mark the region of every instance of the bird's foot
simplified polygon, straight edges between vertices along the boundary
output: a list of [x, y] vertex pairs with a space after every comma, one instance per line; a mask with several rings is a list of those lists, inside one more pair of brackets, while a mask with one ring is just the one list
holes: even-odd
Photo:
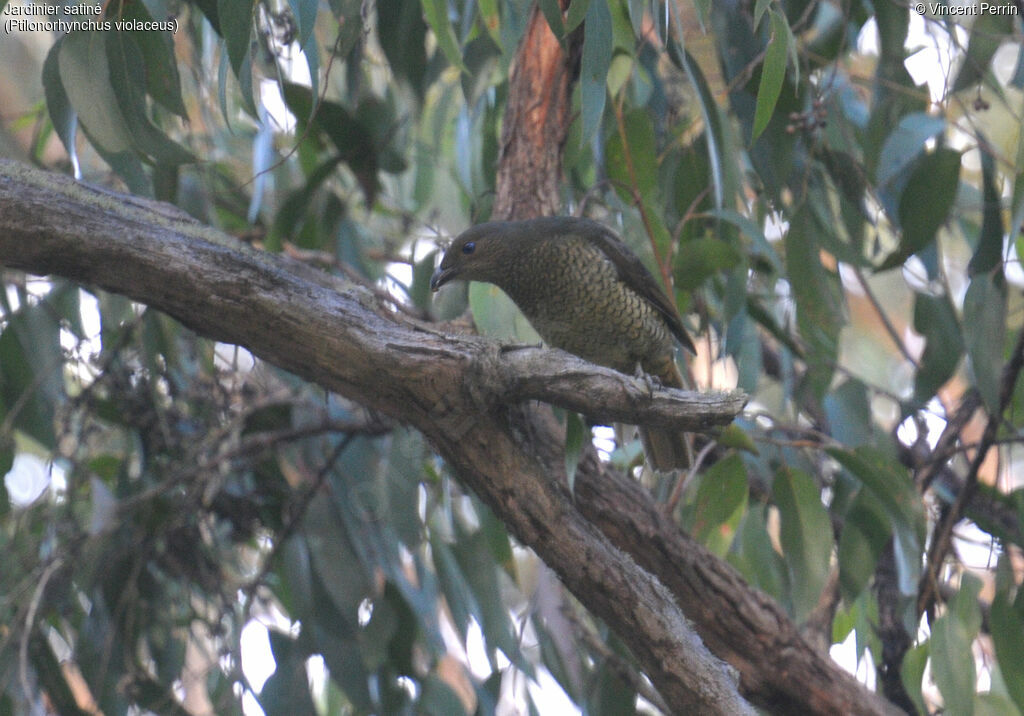
[[663, 387], [661, 382], [658, 377], [645, 372], [638, 363], [635, 370], [635, 376], [643, 381], [647, 387], [648, 395], [648, 399], [652, 399], [655, 391]]

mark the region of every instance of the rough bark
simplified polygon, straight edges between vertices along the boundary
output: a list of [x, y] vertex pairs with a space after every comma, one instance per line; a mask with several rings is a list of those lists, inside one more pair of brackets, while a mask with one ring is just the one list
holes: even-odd
[[576, 503], [585, 516], [669, 589], [711, 652], [728, 661], [739, 673], [742, 693], [760, 706], [781, 714], [896, 714], [902, 712], [876, 694], [870, 692], [832, 661], [827, 653], [815, 651], [778, 604], [765, 594], [751, 588], [731, 565], [719, 559], [674, 524], [639, 484], [617, 473], [590, 454], [578, 468], [576, 480]]

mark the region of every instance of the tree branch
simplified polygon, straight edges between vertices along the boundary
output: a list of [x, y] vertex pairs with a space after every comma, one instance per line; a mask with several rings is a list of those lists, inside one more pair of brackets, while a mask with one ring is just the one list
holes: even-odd
[[[204, 336], [240, 345], [265, 360], [420, 429], [466, 485], [494, 509], [520, 541], [535, 550], [591, 612], [613, 626], [674, 712], [753, 713], [738, 694], [733, 674], [701, 644], [668, 591], [576, 510], [565, 485], [563, 439], [547, 407], [506, 401], [508, 395], [548, 399], [544, 381], [521, 373], [536, 362], [475, 336], [447, 336], [384, 307], [367, 289], [343, 283], [335, 291], [328, 276], [309, 281], [292, 262], [251, 249], [197, 222], [171, 206], [81, 185], [69, 179], [0, 161], [0, 264], [38, 274], [55, 274], [125, 295], [165, 312]], [[670, 422], [680, 415], [678, 402], [668, 398], [644, 401], [621, 380], [605, 372], [611, 384], [599, 393], [613, 402], [608, 409], [575, 395], [573, 406], [637, 417], [647, 410], [652, 417]], [[553, 350], [544, 354], [554, 367], [552, 399], [565, 394], [564, 376], [586, 373], [585, 363]], [[729, 407], [704, 422], [727, 422]], [[743, 399], [725, 398], [725, 404], [738, 412]], [[598, 370], [587, 385], [600, 386], [602, 373]]]
[[590, 611], [607, 622], [627, 645], [673, 712], [745, 713], [749, 708], [736, 692], [734, 678], [689, 629], [688, 617], [711, 649], [739, 670], [743, 692], [757, 703], [786, 713], [892, 713], [891, 706], [808, 645], [775, 602], [749, 587], [732, 567], [709, 553], [667, 518], [644, 489], [588, 455], [577, 471], [575, 501], [568, 494], [564, 471], [564, 436], [548, 407], [513, 400], [542, 399], [605, 418], [695, 426], [726, 422], [742, 405], [742, 398], [652, 389], [630, 377], [589, 365], [560, 351], [510, 350], [475, 336], [448, 336], [385, 307], [365, 289], [320, 274], [298, 275], [306, 267], [253, 250], [199, 224], [172, 207], [78, 185], [71, 180], [0, 160], [0, 264], [40, 274], [52, 273], [119, 293], [161, 309], [206, 336], [241, 345], [267, 361], [418, 428], [429, 439], [462, 480], [490, 506], [522, 543], [533, 548]]

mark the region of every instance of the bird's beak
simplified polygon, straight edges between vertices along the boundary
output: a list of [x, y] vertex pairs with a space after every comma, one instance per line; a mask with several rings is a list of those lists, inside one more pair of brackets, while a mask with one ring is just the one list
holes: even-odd
[[446, 269], [439, 267], [433, 274], [430, 280], [430, 287], [431, 291], [435, 292], [446, 283], [455, 278], [458, 272], [456, 267], [450, 267]]

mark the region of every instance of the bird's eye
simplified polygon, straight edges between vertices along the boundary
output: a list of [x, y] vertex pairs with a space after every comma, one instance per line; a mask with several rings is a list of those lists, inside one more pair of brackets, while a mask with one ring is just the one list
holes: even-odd
[[462, 252], [465, 254], [470, 254], [474, 252], [475, 248], [475, 242], [466, 242], [462, 247]]

